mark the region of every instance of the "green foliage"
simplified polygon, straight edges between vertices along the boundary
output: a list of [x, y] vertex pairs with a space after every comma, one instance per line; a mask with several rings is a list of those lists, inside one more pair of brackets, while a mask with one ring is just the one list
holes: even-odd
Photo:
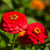
[[2, 0], [9, 8], [13, 9], [12, 0]]

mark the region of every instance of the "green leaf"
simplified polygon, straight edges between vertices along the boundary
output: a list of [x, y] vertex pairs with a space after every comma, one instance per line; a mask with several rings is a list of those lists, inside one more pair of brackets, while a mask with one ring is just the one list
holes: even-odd
[[[0, 29], [0, 32], [4, 35], [10, 40], [14, 39], [13, 38], [13, 34], [8, 33]], [[2, 36], [2, 35], [1, 34], [1, 36]]]
[[5, 37], [5, 33], [4, 35], [1, 31], [0, 34], [0, 36], [3, 38], [6, 43], [9, 43], [9, 39], [6, 35]]
[[16, 49], [14, 50], [24, 50], [22, 49], [14, 48]]
[[50, 15], [45, 15], [45, 19], [46, 21], [50, 21]]
[[12, 0], [1, 0], [8, 5], [11, 9], [13, 9]]
[[0, 23], [2, 18], [2, 13], [0, 13]]
[[15, 4], [20, 4], [19, 1], [20, 0], [14, 0]]
[[24, 8], [22, 7], [18, 8], [20, 9], [16, 9], [13, 11], [18, 11], [20, 13], [24, 13]]
[[46, 46], [45, 50], [49, 50], [49, 48], [50, 47]]
[[27, 17], [28, 24], [29, 24], [33, 23], [38, 22], [36, 19], [30, 16], [31, 17]]
[[11, 46], [11, 44], [8, 44], [8, 46]]
[[43, 15], [43, 11], [37, 10], [39, 11], [36, 11], [37, 16], [42, 16]]
[[32, 50], [36, 50], [36, 48], [33, 44], [32, 49]]
[[3, 41], [1, 41], [0, 44], [1, 47], [6, 47], [6, 43]]

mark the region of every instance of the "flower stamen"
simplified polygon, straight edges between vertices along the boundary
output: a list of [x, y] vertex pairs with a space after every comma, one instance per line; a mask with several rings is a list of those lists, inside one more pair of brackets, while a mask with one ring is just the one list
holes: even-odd
[[14, 20], [13, 19], [15, 20], [19, 17], [16, 15], [11, 15], [10, 18], [10, 20]]
[[33, 30], [37, 33], [40, 33], [42, 31], [38, 28], [36, 28]]

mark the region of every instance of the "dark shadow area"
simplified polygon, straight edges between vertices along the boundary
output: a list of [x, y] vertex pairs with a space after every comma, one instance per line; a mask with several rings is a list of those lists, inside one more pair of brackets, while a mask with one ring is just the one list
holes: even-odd
[[9, 42], [9, 38], [4, 35], [4, 34], [0, 32], [0, 35], [8, 45]]
[[8, 47], [8, 46], [5, 48], [0, 48], [0, 50], [12, 50], [12, 47]]
[[36, 13], [34, 17], [34, 18], [39, 21], [43, 21], [41, 22], [45, 23], [45, 18], [42, 14], [42, 16], [36, 16]]
[[2, 0], [0, 0], [0, 7], [3, 3]]
[[12, 0], [13, 5], [16, 10], [17, 7], [17, 9], [21, 7], [22, 5], [15, 2], [19, 2], [19, 0], [13, 1], [15, 0]]
[[32, 17], [39, 21], [43, 21], [41, 22], [45, 23], [45, 17], [43, 15], [39, 16], [37, 16], [36, 12], [37, 11], [32, 9], [26, 8], [25, 11], [25, 15], [29, 16], [27, 17]]

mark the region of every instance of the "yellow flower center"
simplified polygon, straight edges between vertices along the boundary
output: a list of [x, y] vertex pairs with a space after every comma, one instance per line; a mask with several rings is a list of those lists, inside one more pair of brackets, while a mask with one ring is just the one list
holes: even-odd
[[14, 20], [13, 19], [15, 20], [19, 17], [16, 15], [11, 15], [10, 18], [10, 20]]
[[18, 37], [23, 36], [24, 36], [24, 35], [26, 31], [23, 31], [19, 33]]
[[40, 33], [42, 31], [38, 28], [36, 28], [33, 30], [37, 33]]

